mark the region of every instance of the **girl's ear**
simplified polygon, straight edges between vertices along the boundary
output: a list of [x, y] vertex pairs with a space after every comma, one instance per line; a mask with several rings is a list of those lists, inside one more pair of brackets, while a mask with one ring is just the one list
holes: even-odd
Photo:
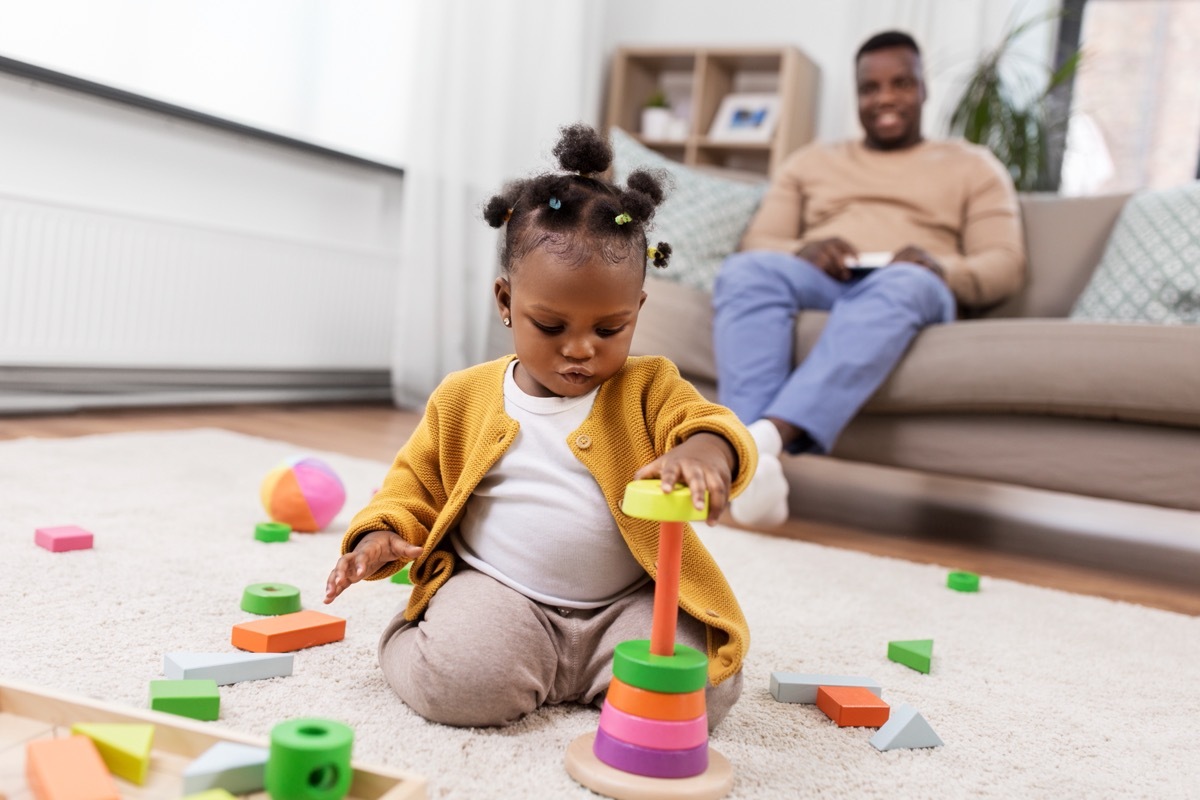
[[511, 324], [511, 285], [506, 277], [501, 276], [496, 279], [494, 286], [494, 293], [498, 309], [502, 321], [508, 328]]

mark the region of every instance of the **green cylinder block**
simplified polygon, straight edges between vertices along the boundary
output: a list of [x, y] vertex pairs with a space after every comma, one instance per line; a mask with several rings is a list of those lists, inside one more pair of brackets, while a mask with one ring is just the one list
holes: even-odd
[[255, 614], [270, 616], [293, 613], [301, 610], [300, 589], [294, 586], [280, 583], [261, 583], [247, 586], [243, 593], [241, 604], [242, 610]]
[[285, 523], [275, 522], [264, 522], [256, 524], [255, 533], [255, 537], [258, 541], [267, 542], [284, 542], [288, 541], [292, 530], [291, 526]]
[[951, 571], [947, 577], [947, 586], [952, 589], [962, 592], [978, 592], [980, 585], [980, 578], [978, 574], [966, 571]]
[[674, 644], [674, 655], [662, 656], [651, 653], [649, 640], [628, 640], [617, 645], [614, 652], [613, 667], [614, 675], [624, 683], [644, 690], [675, 694], [693, 692], [705, 687], [707, 679], [708, 658], [693, 648], [678, 643]]
[[340, 722], [311, 718], [300, 718], [279, 723], [271, 731], [269, 756], [265, 771], [265, 787], [272, 800], [340, 800], [347, 795], [352, 781], [351, 754], [353, 739], [353, 730]]

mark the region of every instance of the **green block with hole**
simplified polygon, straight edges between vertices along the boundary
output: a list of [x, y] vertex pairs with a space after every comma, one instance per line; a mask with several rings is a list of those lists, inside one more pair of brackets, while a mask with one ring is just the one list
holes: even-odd
[[899, 663], [926, 674], [930, 672], [932, 658], [933, 640], [910, 640], [906, 641], [893, 641], [888, 643], [888, 658], [893, 661]]
[[410, 570], [413, 562], [408, 563], [402, 569], [392, 575], [390, 580], [394, 583], [407, 585], [411, 585]]
[[203, 721], [217, 720], [219, 715], [220, 697], [216, 681], [212, 679], [186, 679], [184, 680], [154, 680], [150, 682], [150, 705], [151, 709]]

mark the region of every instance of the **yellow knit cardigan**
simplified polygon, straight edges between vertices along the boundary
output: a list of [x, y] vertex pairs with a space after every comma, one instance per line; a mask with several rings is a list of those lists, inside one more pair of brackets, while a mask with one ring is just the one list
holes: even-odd
[[[449, 375], [430, 397], [422, 420], [395, 460], [379, 492], [353, 519], [342, 543], [342, 553], [351, 551], [362, 534], [375, 530], [391, 530], [424, 549], [409, 571], [414, 585], [404, 616], [415, 621], [455, 569], [457, 559], [445, 535], [455, 527], [473, 490], [512, 442], [520, 425], [503, 412], [503, 379], [512, 355]], [[567, 438], [570, 449], [595, 477], [631, 553], [651, 577], [655, 577], [659, 523], [627, 517], [619, 510], [626, 484], [640, 468], [699, 431], [721, 434], [736, 450], [737, 460], [732, 493], [740, 493], [756, 469], [757, 453], [748, 431], [728, 409], [705, 400], [666, 358], [633, 356], [618, 373], [601, 385], [588, 418]], [[679, 608], [706, 625], [710, 680], [715, 685], [736, 673], [749, 647], [749, 630], [746, 620], [722, 572], [690, 526], [684, 526]], [[398, 560], [369, 576], [368, 581], [389, 577], [404, 565]]]

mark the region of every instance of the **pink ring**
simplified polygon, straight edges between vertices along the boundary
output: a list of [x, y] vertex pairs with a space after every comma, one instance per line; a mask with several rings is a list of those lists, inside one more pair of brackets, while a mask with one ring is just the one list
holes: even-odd
[[598, 727], [614, 739], [637, 746], [661, 750], [688, 750], [707, 743], [707, 718], [705, 714], [691, 720], [679, 721], [658, 720], [629, 714], [614, 707], [606, 699], [603, 705]]

